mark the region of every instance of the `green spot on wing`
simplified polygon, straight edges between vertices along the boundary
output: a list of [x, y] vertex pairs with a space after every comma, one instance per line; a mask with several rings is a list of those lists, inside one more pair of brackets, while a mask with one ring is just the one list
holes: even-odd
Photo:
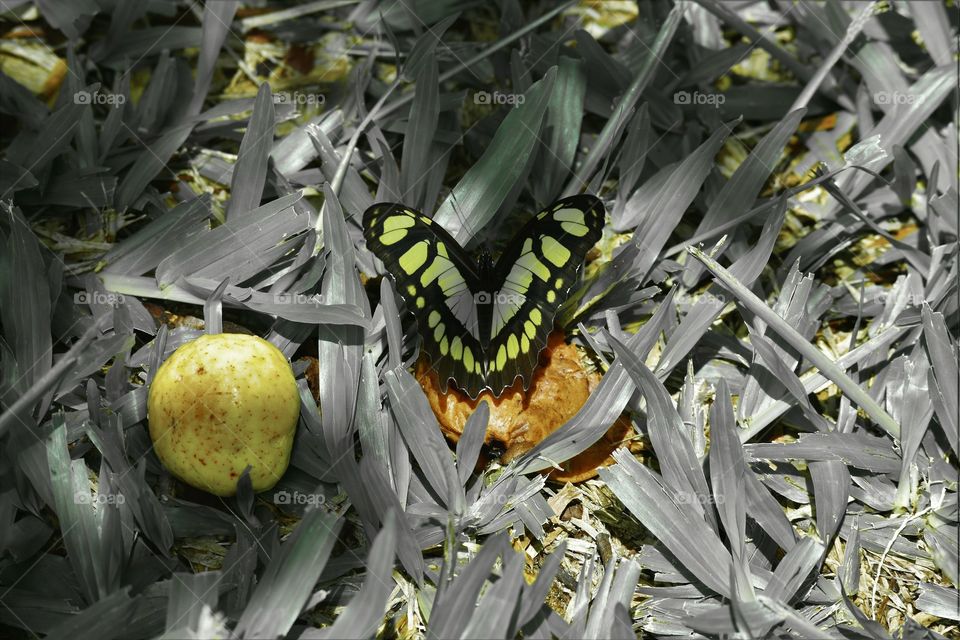
[[542, 248], [546, 259], [558, 267], [563, 267], [571, 257], [570, 251], [566, 247], [551, 236], [543, 236], [541, 242]]

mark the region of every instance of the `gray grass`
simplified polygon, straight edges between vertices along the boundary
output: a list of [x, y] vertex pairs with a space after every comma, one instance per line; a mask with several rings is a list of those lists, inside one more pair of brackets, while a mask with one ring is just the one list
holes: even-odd
[[[370, 637], [496, 638], [769, 637], [889, 638], [956, 637], [960, 615], [958, 294], [957, 11], [940, 3], [640, 3], [640, 14], [611, 29], [612, 7], [564, 4], [339, 2], [237, 4], [46, 2], [0, 5], [4, 30], [29, 27], [47, 36], [2, 40], [43, 53], [0, 72], [0, 246], [0, 636], [53, 638]], [[559, 317], [602, 380], [583, 409], [518, 461], [476, 470], [490, 411], [483, 404], [452, 448], [409, 369], [418, 344], [388, 279], [362, 240], [359, 217], [374, 200], [398, 200], [431, 214], [463, 243], [500, 245], [517, 220], [565, 193], [598, 192], [611, 216], [596, 261]], [[255, 496], [245, 476], [234, 499], [214, 500], [171, 479], [152, 451], [146, 421], [146, 390], [159, 364], [183, 343], [231, 323], [266, 337], [294, 360], [303, 406], [290, 468], [274, 489]], [[621, 448], [596, 480], [560, 488], [538, 474], [588, 448], [625, 411], [644, 453]], [[48, 72], [37, 61], [52, 56], [65, 65], [58, 92], [36, 95]], [[320, 370], [318, 407], [306, 383], [301, 353], [316, 354]], [[194, 320], [157, 328], [157, 305]], [[296, 71], [306, 49], [314, 72]]]

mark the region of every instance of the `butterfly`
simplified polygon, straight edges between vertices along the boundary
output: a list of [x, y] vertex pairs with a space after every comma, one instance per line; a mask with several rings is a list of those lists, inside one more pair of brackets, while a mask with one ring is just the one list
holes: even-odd
[[363, 233], [369, 249], [383, 262], [406, 306], [415, 316], [424, 349], [438, 374], [444, 394], [450, 380], [474, 399], [486, 388], [497, 397], [519, 377], [527, 390], [540, 353], [552, 329], [555, 315], [571, 291], [588, 250], [600, 239], [604, 222], [604, 207], [598, 197], [583, 194], [560, 199], [537, 214], [516, 232], [495, 263], [485, 250], [475, 261], [444, 228], [418, 211], [397, 203], [376, 203], [363, 214]]

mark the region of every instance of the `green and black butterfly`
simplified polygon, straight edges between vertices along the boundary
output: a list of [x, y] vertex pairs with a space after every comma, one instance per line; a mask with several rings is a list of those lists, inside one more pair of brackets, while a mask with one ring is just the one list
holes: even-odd
[[578, 195], [561, 199], [537, 214], [517, 232], [495, 264], [485, 251], [476, 261], [440, 226], [421, 213], [398, 203], [377, 203], [364, 211], [363, 230], [369, 249], [384, 262], [408, 308], [415, 314], [423, 344], [445, 392], [449, 379], [475, 399], [483, 389], [489, 389], [497, 396], [521, 376], [527, 389], [540, 352], [552, 330], [555, 314], [570, 292], [586, 254], [601, 236], [605, 212], [602, 202], [592, 195]]

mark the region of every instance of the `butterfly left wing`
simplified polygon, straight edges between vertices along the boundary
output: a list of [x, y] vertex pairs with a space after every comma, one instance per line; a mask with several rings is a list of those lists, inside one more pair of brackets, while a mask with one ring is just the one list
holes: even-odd
[[496, 263], [496, 271], [499, 288], [492, 296], [492, 307], [486, 356], [487, 362], [486, 383], [497, 396], [519, 376], [524, 380], [524, 389], [528, 388], [541, 350], [545, 346], [557, 312], [570, 293], [587, 252], [601, 237], [605, 217], [603, 203], [595, 196], [583, 194], [561, 199], [540, 212], [519, 231]]
[[441, 387], [445, 392], [450, 378], [475, 397], [484, 386], [484, 356], [475, 295], [480, 289], [475, 267], [455, 240], [441, 227], [419, 212], [401, 204], [391, 203], [378, 203], [367, 209], [363, 217], [363, 232], [368, 246], [375, 255], [383, 261], [408, 309], [415, 314], [423, 347], [439, 376]]

